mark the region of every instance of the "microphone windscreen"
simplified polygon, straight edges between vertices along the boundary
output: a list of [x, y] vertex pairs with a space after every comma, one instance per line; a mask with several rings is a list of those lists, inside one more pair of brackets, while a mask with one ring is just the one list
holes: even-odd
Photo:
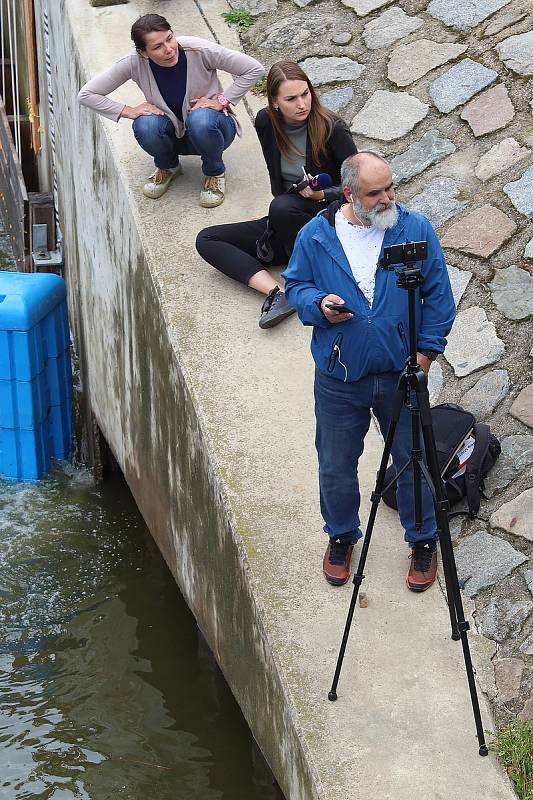
[[326, 173], [320, 173], [313, 177], [310, 183], [310, 188], [314, 191], [322, 190], [331, 186], [333, 182], [331, 176]]

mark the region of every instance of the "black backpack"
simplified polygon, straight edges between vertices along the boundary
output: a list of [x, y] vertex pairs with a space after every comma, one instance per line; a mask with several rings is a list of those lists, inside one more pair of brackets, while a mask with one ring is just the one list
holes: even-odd
[[[476, 423], [474, 415], [455, 404], [440, 404], [431, 409], [433, 427], [439, 464], [447, 497], [451, 508], [466, 498], [468, 505], [468, 513], [471, 518], [475, 518], [479, 510], [481, 496], [484, 489], [484, 478], [492, 468], [501, 452], [500, 441], [491, 433], [488, 424]], [[396, 494], [396, 468], [392, 465], [386, 470], [383, 500], [389, 507], [397, 509]], [[469, 443], [471, 451], [467, 458], [465, 467], [461, 470], [461, 454], [464, 467], [465, 452], [465, 442]]]

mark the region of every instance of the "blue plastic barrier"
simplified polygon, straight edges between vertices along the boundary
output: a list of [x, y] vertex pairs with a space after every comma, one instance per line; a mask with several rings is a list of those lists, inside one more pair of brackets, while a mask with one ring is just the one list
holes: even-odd
[[69, 457], [72, 429], [72, 378], [70, 356], [70, 340], [66, 302], [66, 287], [63, 279], [57, 275], [40, 273], [0, 272], [0, 477], [16, 480], [37, 480], [44, 476], [53, 459], [64, 459]]

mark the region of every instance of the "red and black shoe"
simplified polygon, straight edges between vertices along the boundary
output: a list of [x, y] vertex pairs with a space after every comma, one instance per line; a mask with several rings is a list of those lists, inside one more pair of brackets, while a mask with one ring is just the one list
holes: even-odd
[[338, 586], [344, 585], [348, 580], [350, 576], [350, 562], [354, 545], [351, 540], [351, 534], [334, 538], [330, 538], [330, 542], [327, 548], [323, 561], [323, 572], [326, 579], [331, 585]]
[[435, 539], [427, 541], [422, 541], [416, 544], [412, 547], [410, 567], [406, 577], [407, 586], [411, 591], [418, 592], [422, 592], [431, 587], [435, 580], [437, 569], [437, 541]]

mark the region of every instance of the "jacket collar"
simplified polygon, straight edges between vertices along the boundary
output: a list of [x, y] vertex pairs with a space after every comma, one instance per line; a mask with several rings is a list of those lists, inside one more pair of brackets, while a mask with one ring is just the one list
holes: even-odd
[[[317, 217], [318, 223], [312, 238], [320, 243], [328, 253], [349, 276], [353, 277], [352, 271], [341, 244], [336, 234], [335, 227], [335, 215], [342, 205], [347, 202], [344, 198], [331, 204]], [[397, 204], [399, 215], [398, 221], [394, 227], [386, 230], [384, 236], [378, 263], [383, 258], [383, 248], [400, 242], [405, 241], [404, 231], [409, 213], [407, 209]]]

